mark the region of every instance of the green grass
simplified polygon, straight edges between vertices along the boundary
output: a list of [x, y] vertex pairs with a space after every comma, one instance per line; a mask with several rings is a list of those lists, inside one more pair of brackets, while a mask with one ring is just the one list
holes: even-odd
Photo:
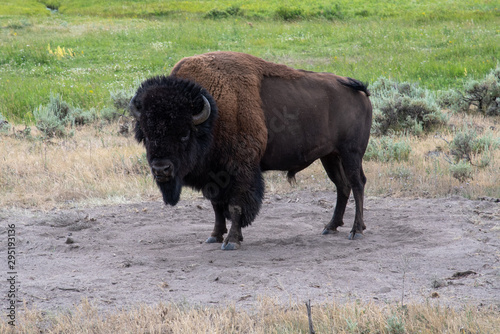
[[[0, 1], [0, 114], [13, 121], [33, 123], [32, 111], [41, 104], [46, 104], [51, 94], [61, 94], [68, 103], [84, 109], [101, 109], [112, 105], [110, 92], [135, 86], [138, 81], [153, 75], [168, 73], [174, 64], [183, 57], [215, 50], [230, 50], [250, 53], [266, 59], [309, 70], [333, 72], [372, 82], [383, 76], [401, 81], [420, 82], [421, 86], [434, 90], [460, 87], [465, 79], [483, 76], [498, 63], [500, 56], [499, 5], [489, 1], [357, 1], [313, 1], [306, 3], [299, 1], [202, 1], [89, 1], [65, 0], [26, 1]], [[226, 9], [232, 6], [241, 8], [241, 15], [216, 20], [203, 17], [214, 8]], [[289, 22], [278, 19], [275, 13], [281, 8], [299, 8], [304, 19]], [[59, 57], [49, 54], [49, 45], [53, 52], [58, 47], [72, 50], [75, 54]], [[330, 17], [324, 13], [331, 9], [342, 12], [339, 17]], [[59, 10], [51, 14], [46, 5]]]
[[285, 10], [302, 13], [300, 15], [307, 18], [322, 17], [338, 17], [338, 15], [328, 15], [334, 12], [339, 13], [343, 17], [349, 18], [374, 16], [379, 17], [392, 17], [428, 19], [438, 19], [455, 18], [459, 16], [470, 18], [477, 15], [488, 16], [499, 10], [499, 5], [493, 1], [463, 1], [433, 0], [407, 1], [403, 0], [383, 1], [348, 0], [311, 0], [306, 2], [299, 0], [277, 1], [248, 0], [244, 1], [224, 0], [198, 1], [181, 1], [133, 0], [110, 0], [106, 1], [96, 0], [28, 0], [6, 1], [0, 1], [5, 8], [0, 11], [0, 15], [30, 14], [31, 15], [38, 14], [47, 8], [56, 9], [62, 14], [71, 15], [83, 15], [109, 17], [144, 17], [176, 15], [182, 13], [206, 13], [214, 9], [224, 10], [230, 7], [236, 7], [241, 8], [241, 15], [252, 18], [266, 18], [273, 17], [276, 13]]

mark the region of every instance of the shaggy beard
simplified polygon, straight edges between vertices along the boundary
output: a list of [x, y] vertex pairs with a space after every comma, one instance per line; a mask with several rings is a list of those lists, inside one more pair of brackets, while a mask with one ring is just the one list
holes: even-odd
[[180, 198], [181, 191], [182, 185], [181, 181], [179, 178], [175, 178], [167, 182], [163, 182], [161, 183], [157, 182], [157, 184], [162, 194], [164, 202], [169, 205], [174, 206], [177, 204]]

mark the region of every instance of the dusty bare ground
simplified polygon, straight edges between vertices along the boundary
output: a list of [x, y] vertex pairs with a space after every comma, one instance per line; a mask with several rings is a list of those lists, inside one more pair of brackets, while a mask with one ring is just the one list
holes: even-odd
[[156, 202], [43, 212], [23, 210], [0, 210], [2, 242], [0, 252], [6, 255], [7, 224], [16, 224], [17, 245], [18, 297], [30, 307], [36, 306], [43, 310], [64, 310], [86, 298], [101, 308], [107, 310], [132, 306], [138, 303], [185, 302], [192, 304], [250, 306], [261, 296], [272, 296], [286, 303], [310, 300], [314, 303], [360, 299], [365, 301], [400, 302], [404, 292], [404, 302], [432, 300], [446, 305], [457, 306], [467, 303], [500, 306], [500, 204], [494, 199], [472, 201], [459, 197], [433, 199], [367, 198], [365, 202], [365, 219], [367, 226], [364, 239], [352, 241], [347, 239], [354, 215], [354, 202], [349, 203], [344, 225], [336, 235], [321, 235], [322, 228], [330, 219], [336, 195], [329, 192], [298, 191], [287, 195], [268, 195], [257, 221], [243, 231], [245, 239], [242, 248], [236, 251], [220, 251], [220, 245], [203, 243], [212, 230], [213, 212], [208, 201], [200, 199], [182, 201], [174, 208]]

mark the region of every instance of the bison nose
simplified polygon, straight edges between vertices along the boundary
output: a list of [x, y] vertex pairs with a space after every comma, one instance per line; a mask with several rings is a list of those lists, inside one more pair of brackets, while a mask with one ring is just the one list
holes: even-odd
[[168, 181], [172, 178], [174, 177], [174, 168], [173, 163], [169, 160], [163, 160], [159, 161], [154, 161], [151, 166], [153, 174], [157, 182], [164, 182]]

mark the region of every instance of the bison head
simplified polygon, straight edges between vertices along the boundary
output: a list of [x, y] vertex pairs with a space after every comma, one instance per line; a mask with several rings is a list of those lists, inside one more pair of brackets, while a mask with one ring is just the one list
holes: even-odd
[[201, 170], [213, 140], [213, 126], [217, 115], [216, 104], [208, 92], [199, 85], [194, 82], [170, 76], [161, 76], [149, 79], [143, 82], [132, 99], [129, 108], [136, 119], [135, 138], [144, 144], [146, 149], [148, 162], [156, 182], [161, 191], [165, 204], [176, 205], [179, 199], [184, 178], [190, 174], [196, 174], [197, 170]]

